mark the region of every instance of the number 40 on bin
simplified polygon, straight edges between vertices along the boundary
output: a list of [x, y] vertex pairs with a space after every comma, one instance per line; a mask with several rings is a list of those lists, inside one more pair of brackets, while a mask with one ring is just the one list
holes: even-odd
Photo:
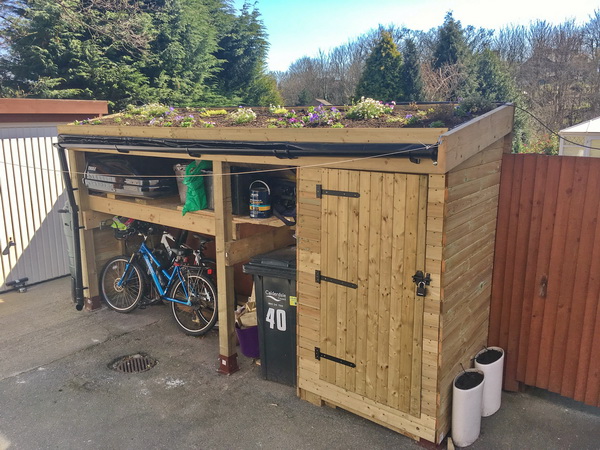
[[271, 329], [275, 329], [275, 328], [279, 331], [286, 331], [286, 311], [283, 309], [276, 309], [269, 307], [266, 313], [265, 321], [268, 323]]

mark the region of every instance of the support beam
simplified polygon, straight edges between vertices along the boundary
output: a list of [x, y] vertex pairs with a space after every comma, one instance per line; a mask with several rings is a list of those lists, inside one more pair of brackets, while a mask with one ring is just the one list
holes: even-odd
[[213, 162], [215, 218], [215, 236], [217, 271], [218, 306], [219, 322], [219, 365], [218, 372], [224, 374], [231, 374], [238, 370], [235, 333], [234, 325], [235, 321], [234, 314], [235, 299], [234, 286], [234, 268], [227, 265], [227, 245], [233, 238], [231, 186], [229, 175], [229, 165], [222, 162]]

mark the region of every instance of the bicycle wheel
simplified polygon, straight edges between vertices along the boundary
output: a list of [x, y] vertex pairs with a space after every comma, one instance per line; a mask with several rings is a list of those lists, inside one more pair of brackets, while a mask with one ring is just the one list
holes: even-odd
[[175, 302], [171, 303], [173, 315], [179, 327], [188, 335], [197, 336], [203, 335], [212, 329], [217, 320], [217, 301], [216, 290], [212, 281], [199, 270], [194, 268], [182, 271], [182, 275], [184, 282], [177, 280], [174, 284], [170, 293], [170, 297], [183, 301], [187, 301], [185, 291], [187, 291], [192, 305], [188, 306]]
[[[129, 258], [125, 256], [118, 256], [108, 261], [102, 270], [100, 282], [100, 290], [102, 298], [110, 308], [118, 312], [125, 313], [133, 311], [138, 305], [143, 296], [146, 285], [146, 278], [144, 272], [136, 262], [130, 264], [127, 273], [124, 272], [129, 262]], [[125, 280], [120, 286], [118, 284], [124, 276]]]

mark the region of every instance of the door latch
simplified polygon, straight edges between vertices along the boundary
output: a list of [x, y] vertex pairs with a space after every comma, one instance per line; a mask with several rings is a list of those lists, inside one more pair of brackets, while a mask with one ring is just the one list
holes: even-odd
[[416, 291], [416, 295], [420, 297], [425, 297], [427, 293], [426, 285], [430, 285], [431, 281], [429, 272], [424, 275], [422, 271], [418, 270], [412, 278], [414, 283], [417, 285]]

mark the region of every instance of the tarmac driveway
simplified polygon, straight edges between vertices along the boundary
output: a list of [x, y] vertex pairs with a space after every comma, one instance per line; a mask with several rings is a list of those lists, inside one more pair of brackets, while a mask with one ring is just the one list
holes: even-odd
[[[166, 306], [154, 306], [125, 315], [103, 309], [93, 313], [77, 312], [70, 300], [70, 281], [65, 278], [34, 286], [26, 293], [0, 294], [0, 449], [256, 449], [382, 449], [421, 448], [414, 441], [339, 409], [320, 408], [298, 399], [293, 388], [262, 380], [259, 367], [240, 355], [241, 371], [229, 376], [217, 375], [218, 341], [216, 331], [203, 338], [188, 337], [178, 330]], [[483, 420], [481, 437], [471, 448], [477, 449], [554, 448], [600, 449], [600, 411], [539, 391], [524, 394], [504, 394], [501, 411]], [[109, 366], [116, 358], [142, 352], [158, 360], [156, 367], [143, 373], [125, 374], [112, 370]]]

